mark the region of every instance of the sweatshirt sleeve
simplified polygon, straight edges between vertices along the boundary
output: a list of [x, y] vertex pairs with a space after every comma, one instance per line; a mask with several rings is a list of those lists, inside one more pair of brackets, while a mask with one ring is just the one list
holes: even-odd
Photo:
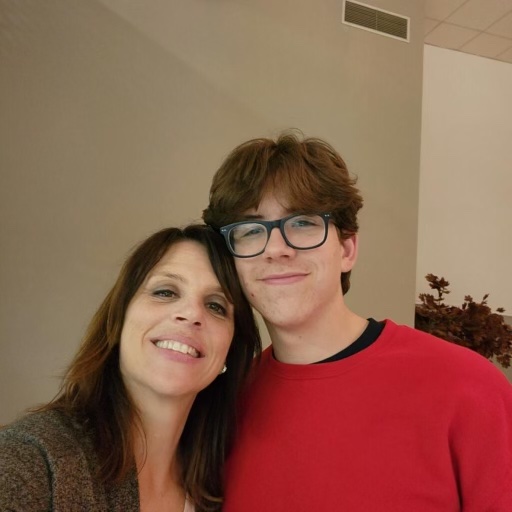
[[44, 454], [36, 444], [22, 438], [7, 430], [0, 433], [0, 510], [14, 512], [37, 512], [52, 510], [51, 497], [51, 487], [49, 469]]
[[452, 425], [451, 440], [453, 458], [461, 496], [461, 512], [512, 512], [512, 387], [501, 373], [492, 368], [487, 374], [483, 374], [479, 383], [469, 380], [457, 408], [457, 414]]

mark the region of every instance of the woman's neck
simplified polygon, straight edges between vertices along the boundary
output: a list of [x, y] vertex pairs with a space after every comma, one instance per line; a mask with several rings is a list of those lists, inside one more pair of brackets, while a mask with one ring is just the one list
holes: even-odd
[[147, 406], [139, 408], [140, 424], [133, 427], [135, 458], [138, 475], [140, 502], [142, 512], [164, 510], [182, 512], [185, 501], [185, 493], [182, 487], [181, 472], [177, 455], [178, 445], [191, 406], [193, 401], [165, 403], [153, 408]]

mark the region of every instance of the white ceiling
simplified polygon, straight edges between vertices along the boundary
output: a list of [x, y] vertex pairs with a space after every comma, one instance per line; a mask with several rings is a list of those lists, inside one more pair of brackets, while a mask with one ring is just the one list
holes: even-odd
[[425, 43], [432, 45], [490, 58], [501, 61], [512, 63], [512, 0], [425, 0]]

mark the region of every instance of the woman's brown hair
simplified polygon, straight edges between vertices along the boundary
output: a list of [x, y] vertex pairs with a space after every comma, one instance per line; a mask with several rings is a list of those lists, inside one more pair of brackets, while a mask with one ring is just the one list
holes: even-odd
[[[246, 211], [257, 207], [266, 192], [275, 192], [286, 201], [285, 207], [292, 212], [316, 213], [326, 212], [331, 213], [341, 239], [349, 237], [358, 232], [357, 214], [363, 203], [362, 198], [356, 186], [356, 178], [350, 175], [344, 161], [338, 152], [326, 141], [316, 138], [303, 138], [299, 131], [285, 131], [276, 140], [264, 138], [250, 140], [233, 149], [221, 165], [214, 176], [210, 191], [210, 203], [203, 213], [204, 221], [216, 229], [236, 221], [243, 220]], [[341, 285], [344, 294], [350, 289], [350, 272], [341, 274]]]
[[221, 236], [207, 226], [192, 225], [183, 229], [168, 228], [155, 233], [140, 244], [126, 260], [114, 285], [92, 319], [78, 352], [65, 374], [60, 392], [53, 401], [37, 410], [57, 409], [72, 415], [85, 423], [93, 434], [99, 461], [98, 479], [107, 485], [116, 484], [123, 480], [134, 467], [133, 444], [130, 427], [139, 417], [124, 385], [119, 368], [119, 343], [127, 307], [148, 274], [172, 245], [183, 241], [195, 241], [205, 247], [214, 271], [227, 297], [234, 305], [234, 336], [226, 360], [228, 371], [218, 377], [196, 396], [177, 449], [182, 475], [182, 484], [196, 507], [196, 512], [221, 510], [222, 492], [222, 467], [232, 441], [235, 424], [236, 400], [250, 369], [254, 356], [261, 352], [261, 342], [251, 308], [241, 289], [234, 264]]

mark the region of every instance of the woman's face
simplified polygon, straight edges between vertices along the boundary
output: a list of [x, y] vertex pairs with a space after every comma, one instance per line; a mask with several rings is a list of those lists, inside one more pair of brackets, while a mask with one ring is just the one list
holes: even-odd
[[212, 268], [205, 247], [193, 241], [181, 241], [172, 246], [149, 273], [127, 308], [120, 343], [120, 367], [124, 383], [138, 406], [145, 404], [145, 400], [156, 395], [162, 398], [194, 398], [196, 394], [210, 384], [218, 375], [223, 367], [234, 332], [234, 307], [227, 299]]

